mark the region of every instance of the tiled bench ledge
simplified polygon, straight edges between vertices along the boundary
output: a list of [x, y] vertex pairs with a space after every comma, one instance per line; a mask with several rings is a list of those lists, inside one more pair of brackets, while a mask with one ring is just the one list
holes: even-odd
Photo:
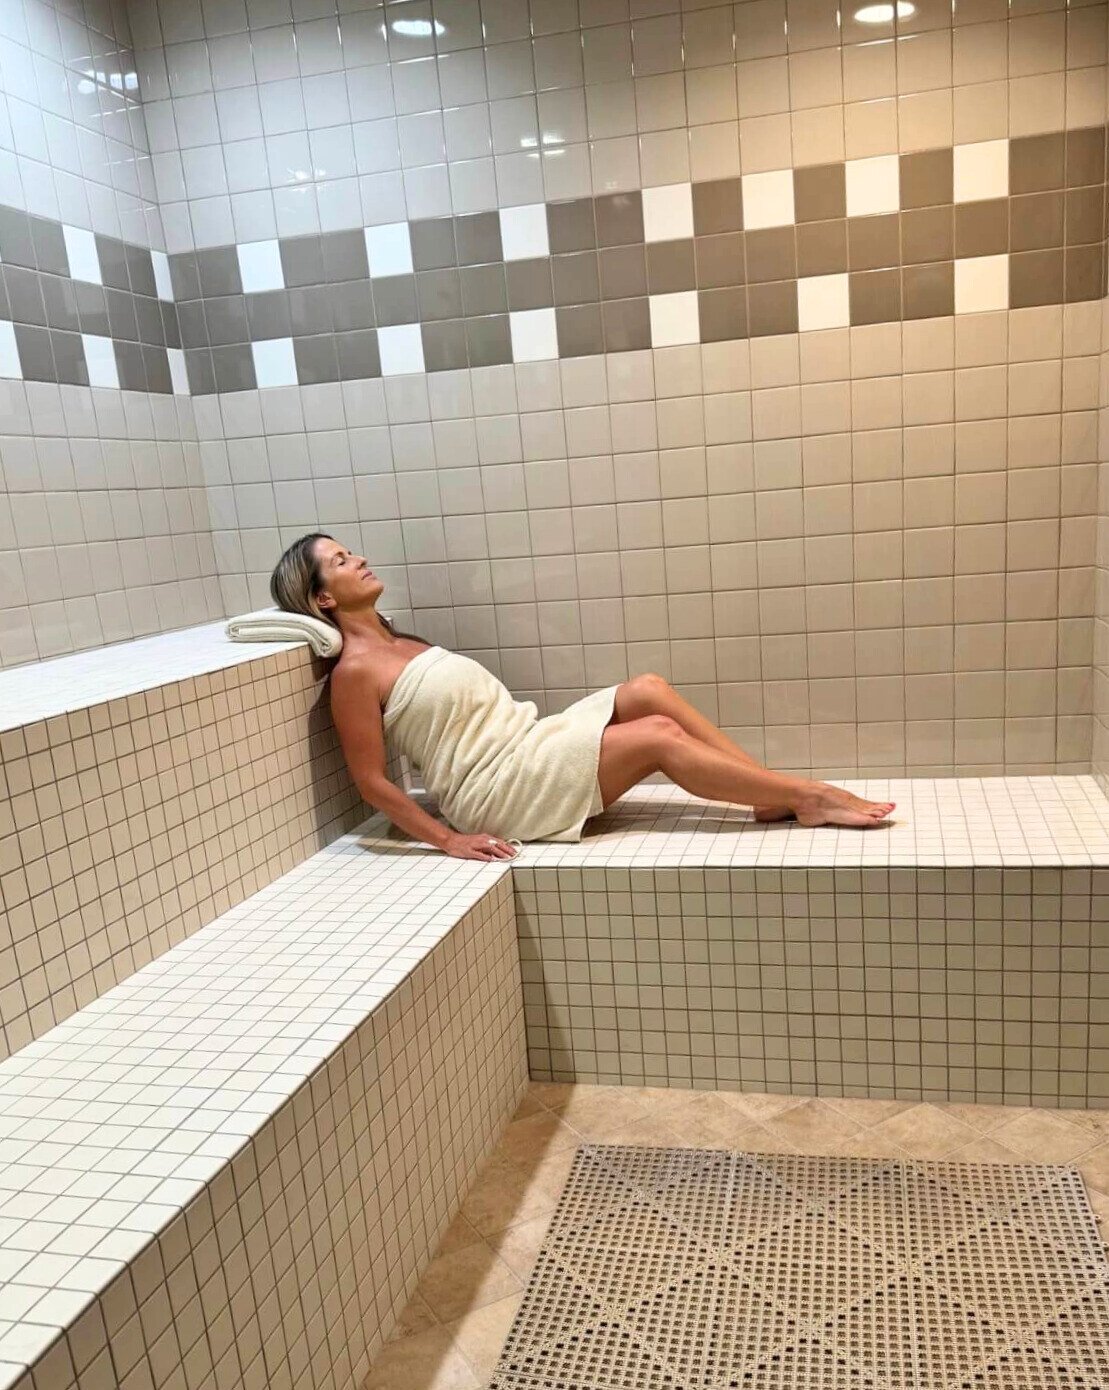
[[193, 935], [0, 1065], [0, 1386], [31, 1390], [107, 1390], [356, 1387], [527, 1082], [510, 875], [506, 870], [400, 846], [373, 853], [355, 833], [344, 837]]
[[1091, 778], [1075, 776], [854, 782], [854, 790], [899, 803], [893, 827], [865, 832], [755, 824], [735, 808], [696, 801], [673, 787], [642, 786], [621, 801], [580, 844], [529, 844], [513, 870], [532, 1079], [1082, 1107], [1109, 1105], [1109, 804]]
[[0, 672], [0, 1058], [7, 1056], [359, 822], [368, 813], [346, 772], [330, 718], [324, 686], [326, 666], [312, 658], [306, 644], [232, 644], [218, 622]]

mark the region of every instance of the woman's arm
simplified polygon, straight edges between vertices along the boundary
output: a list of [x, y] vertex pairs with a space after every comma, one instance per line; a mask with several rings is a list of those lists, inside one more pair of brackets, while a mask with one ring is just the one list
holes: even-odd
[[348, 769], [362, 798], [413, 838], [445, 851], [454, 832], [425, 811], [387, 777], [383, 720], [376, 683], [362, 666], [355, 666], [332, 674], [330, 695], [332, 714]]

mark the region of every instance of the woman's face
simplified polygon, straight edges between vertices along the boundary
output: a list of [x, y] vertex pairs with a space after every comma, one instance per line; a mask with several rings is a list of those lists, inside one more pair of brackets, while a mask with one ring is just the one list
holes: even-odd
[[326, 538], [316, 542], [314, 552], [319, 567], [321, 588], [318, 599], [321, 608], [343, 611], [373, 605], [385, 586], [369, 567], [365, 559], [353, 553], [337, 541]]

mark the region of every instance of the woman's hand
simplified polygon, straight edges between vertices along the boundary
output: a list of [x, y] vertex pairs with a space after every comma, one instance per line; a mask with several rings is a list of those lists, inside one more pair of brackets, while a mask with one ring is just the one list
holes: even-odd
[[444, 852], [452, 857], [490, 861], [515, 858], [517, 851], [509, 844], [500, 838], [484, 834], [463, 834], [454, 832], [444, 846]]

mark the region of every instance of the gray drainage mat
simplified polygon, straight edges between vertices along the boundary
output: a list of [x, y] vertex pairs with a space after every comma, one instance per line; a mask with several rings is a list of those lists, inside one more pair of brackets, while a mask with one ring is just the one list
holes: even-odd
[[488, 1390], [894, 1390], [1089, 1390], [1109, 1386], [1109, 1263], [1077, 1169], [1058, 1166], [912, 1162], [588, 1145], [581, 1147]]

